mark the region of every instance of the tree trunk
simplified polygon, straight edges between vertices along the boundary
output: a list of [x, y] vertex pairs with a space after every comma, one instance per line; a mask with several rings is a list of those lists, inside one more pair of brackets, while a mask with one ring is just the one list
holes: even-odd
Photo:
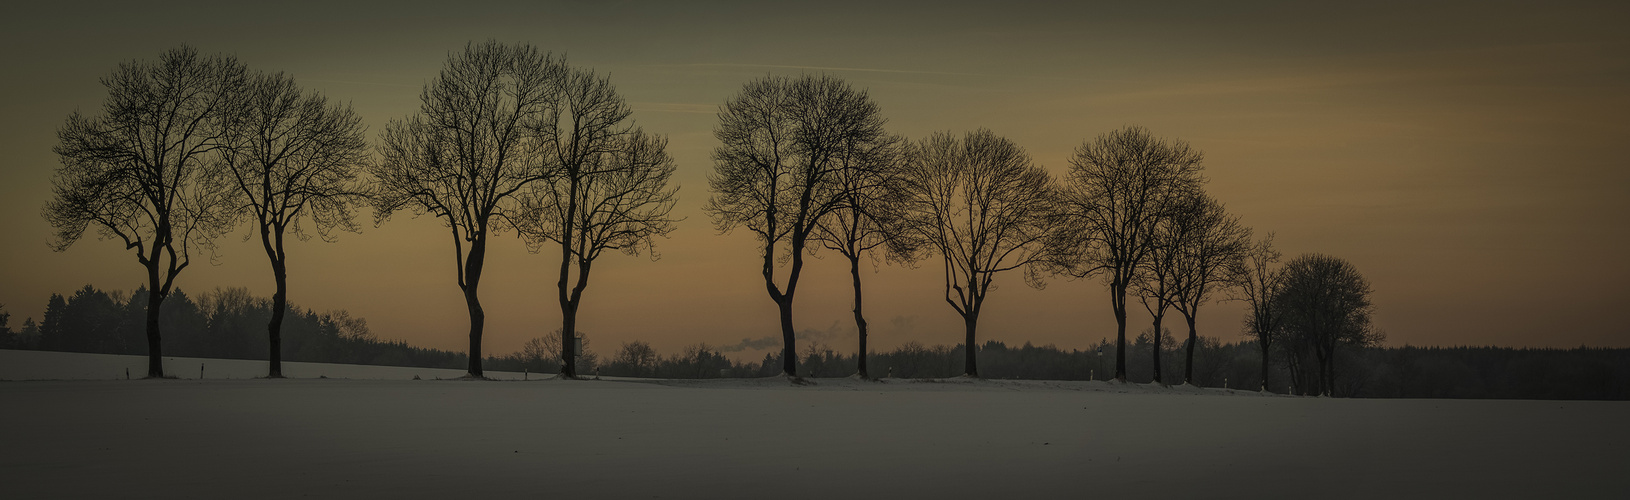
[[[569, 293], [562, 287], [562, 315], [563, 321], [562, 332], [562, 377], [573, 378], [577, 377], [579, 372], [576, 365], [578, 336], [577, 338], [576, 322], [581, 303], [583, 292], [586, 288], [590, 274], [592, 261], [578, 259], [578, 274], [576, 283]], [[563, 266], [563, 276], [567, 275], [564, 268]]]
[[1294, 352], [1289, 352], [1287, 355], [1287, 371], [1291, 379], [1289, 389], [1291, 395], [1303, 395], [1305, 391], [1305, 385], [1304, 374], [1301, 368], [1302, 362], [1302, 355]]
[[263, 247], [267, 254], [274, 274], [275, 289], [272, 301], [271, 315], [268, 325], [269, 359], [268, 378], [283, 378], [281, 367], [281, 328], [286, 307], [286, 258], [283, 246], [283, 227], [271, 227], [265, 223], [261, 223], [261, 234]]
[[790, 377], [797, 377], [796, 370], [796, 362], [797, 358], [795, 344], [795, 333], [793, 325], [793, 297], [789, 295], [783, 295], [776, 300], [779, 311], [784, 344], [783, 351], [783, 372]]
[[273, 265], [275, 284], [276, 288], [272, 300], [271, 318], [268, 324], [269, 354], [269, 367], [268, 378], [283, 378], [281, 367], [281, 328], [286, 307], [286, 266], [282, 260], [275, 260]]
[[468, 365], [467, 376], [475, 378], [484, 378], [482, 367], [481, 342], [484, 326], [484, 313], [478, 297], [478, 287], [484, 263], [485, 241], [483, 232], [472, 242], [465, 266], [465, 283], [463, 289], [470, 318]]
[[1125, 295], [1125, 285], [1112, 284], [1111, 288], [1112, 300], [1112, 308], [1116, 318], [1117, 324], [1115, 371], [1114, 379], [1123, 383], [1127, 380], [1126, 357], [1126, 325], [1127, 319]]
[[863, 305], [859, 261], [859, 257], [856, 255], [849, 258], [851, 264], [850, 268], [854, 291], [854, 315], [858, 333], [857, 374], [863, 379], [869, 378], [867, 367], [867, 323], [863, 314]]
[[567, 209], [562, 220], [564, 226], [561, 230], [559, 237], [562, 253], [557, 286], [562, 314], [561, 347], [561, 365], [560, 376], [564, 378], [575, 378], [576, 374], [574, 341], [576, 332], [575, 327], [577, 304], [568, 290], [568, 283], [573, 253], [574, 238], [579, 236], [575, 232], [577, 194], [579, 186], [578, 168], [572, 167], [568, 174], [569, 184]]
[[976, 338], [977, 312], [971, 312], [964, 316], [965, 320], [966, 333], [965, 348], [965, 375], [972, 377], [978, 377], [978, 373], [976, 361]]
[[467, 375], [471, 377], [480, 378], [484, 377], [481, 355], [481, 342], [484, 325], [484, 312], [478, 298], [475, 287], [471, 286], [465, 292], [465, 296], [470, 318], [468, 365]]
[[575, 328], [577, 308], [575, 303], [563, 302], [562, 307], [562, 313], [563, 317], [561, 335], [562, 345], [561, 356], [562, 364], [560, 376], [564, 378], [575, 378], [577, 374], [575, 363], [576, 353], [575, 348], [576, 332]]
[[1262, 338], [1264, 334], [1259, 334], [1259, 345], [1261, 353], [1261, 382], [1262, 390], [1267, 391], [1269, 386], [1270, 360], [1269, 356], [1270, 350], [1270, 343]]
[[1319, 396], [1329, 396], [1332, 390], [1331, 385], [1331, 381], [1328, 376], [1328, 369], [1331, 363], [1330, 351], [1324, 348], [1324, 346], [1316, 344], [1313, 349], [1317, 363], [1314, 373], [1314, 377], [1316, 384], [1314, 395]]
[[1185, 368], [1184, 383], [1193, 385], [1193, 368], [1194, 352], [1197, 342], [1197, 333], [1194, 315], [1185, 315], [1189, 333], [1187, 343], [1187, 348], [1185, 358]]
[[1333, 348], [1323, 366], [1325, 393], [1326, 397], [1334, 397], [1334, 369], [1335, 353]]
[[[1311, 369], [1310, 374], [1305, 358], [1301, 363], [1302, 369], [1298, 370], [1301, 374], [1298, 386], [1298, 391], [1301, 395], [1308, 396], [1316, 396], [1322, 393], [1319, 384], [1322, 379], [1318, 374], [1316, 366]], [[1317, 363], [1316, 355], [1313, 362]]]
[[146, 318], [146, 333], [149, 350], [148, 378], [163, 378], [162, 352], [160, 332], [159, 317], [164, 296], [160, 291], [156, 263], [149, 266], [149, 274], [150, 280]]
[[1155, 315], [1153, 321], [1153, 342], [1152, 346], [1153, 360], [1153, 383], [1164, 385], [1161, 367], [1162, 343], [1162, 331], [1163, 315]]

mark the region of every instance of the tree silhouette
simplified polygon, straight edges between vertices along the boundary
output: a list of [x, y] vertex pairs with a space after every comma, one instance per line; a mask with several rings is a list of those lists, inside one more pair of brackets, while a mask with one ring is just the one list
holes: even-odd
[[93, 225], [100, 237], [121, 240], [146, 270], [148, 287], [146, 322], [150, 377], [164, 377], [159, 314], [178, 274], [190, 264], [193, 251], [211, 249], [212, 239], [230, 228], [233, 191], [230, 185], [204, 174], [228, 127], [224, 115], [245, 84], [245, 68], [228, 56], [201, 56], [190, 46], [165, 51], [157, 61], [126, 62], [100, 82], [109, 90], [100, 116], [90, 118], [75, 111], [58, 131], [59, 143], [54, 149], [62, 163], [53, 177], [53, 196], [42, 212], [55, 230], [52, 249], [64, 252]]
[[1170, 142], [1153, 137], [1145, 128], [1132, 126], [1104, 134], [1079, 146], [1070, 160], [1071, 167], [1064, 191], [1059, 238], [1055, 240], [1055, 270], [1078, 278], [1102, 274], [1109, 287], [1112, 308], [1117, 320], [1115, 378], [1122, 381], [1126, 380], [1126, 295], [1137, 279], [1138, 269], [1147, 260], [1154, 245], [1154, 232], [1184, 197], [1198, 189], [1203, 181], [1201, 175], [1203, 155], [1181, 141]]
[[1379, 343], [1383, 337], [1370, 326], [1371, 303], [1369, 299], [1370, 285], [1351, 263], [1339, 258], [1321, 254], [1304, 254], [1286, 263], [1282, 271], [1283, 285], [1276, 297], [1284, 317], [1284, 329], [1292, 357], [1299, 356], [1304, 352], [1311, 352], [1318, 364], [1315, 380], [1302, 382], [1314, 385], [1301, 388], [1325, 396], [1334, 396], [1335, 383], [1335, 356], [1338, 349], [1344, 347], [1363, 347]]
[[1283, 283], [1281, 273], [1273, 267], [1283, 256], [1273, 246], [1274, 233], [1269, 233], [1261, 239], [1250, 243], [1244, 251], [1241, 259], [1235, 262], [1230, 274], [1235, 300], [1245, 301], [1248, 309], [1245, 325], [1248, 335], [1256, 341], [1261, 355], [1261, 372], [1262, 390], [1267, 390], [1271, 368], [1270, 355], [1283, 319], [1275, 300]]
[[625, 367], [630, 371], [631, 375], [637, 377], [646, 376], [654, 370], [659, 360], [659, 356], [649, 343], [637, 340], [622, 343], [614, 357], [612, 363]]
[[225, 168], [218, 174], [229, 176], [241, 195], [242, 211], [252, 215], [265, 253], [270, 261], [275, 285], [268, 328], [269, 350], [269, 378], [281, 378], [281, 332], [287, 301], [285, 235], [290, 233], [304, 240], [309, 238], [301, 223], [308, 220], [325, 241], [331, 241], [331, 228], [357, 231], [351, 207], [364, 199], [356, 171], [367, 161], [367, 144], [361, 119], [347, 106], [331, 105], [321, 93], [303, 93], [291, 77], [279, 73], [254, 75], [232, 111], [233, 124], [225, 138], [222, 157]]
[[0, 349], [13, 349], [15, 342], [14, 335], [9, 326], [9, 321], [10, 313], [5, 311], [5, 305], [0, 302]]
[[1041, 287], [1036, 270], [1046, 256], [1046, 238], [1054, 217], [1056, 188], [1046, 170], [1032, 164], [1029, 155], [1016, 144], [983, 128], [960, 139], [948, 133], [937, 133], [917, 143], [903, 174], [902, 223], [928, 249], [943, 257], [946, 302], [965, 320], [965, 375], [978, 377], [976, 331], [978, 319], [997, 273], [1025, 267], [1029, 284]]
[[1172, 306], [1183, 315], [1188, 327], [1188, 338], [1185, 343], [1184, 384], [1194, 384], [1194, 353], [1199, 341], [1196, 324], [1199, 308], [1211, 299], [1220, 288], [1230, 286], [1230, 272], [1237, 267], [1250, 243], [1250, 230], [1239, 223], [1239, 218], [1228, 213], [1224, 205], [1207, 195], [1199, 194], [1191, 198], [1168, 224], [1179, 228], [1171, 233], [1181, 236], [1170, 242], [1176, 245], [1174, 273], [1175, 294], [1172, 299]]
[[[666, 138], [649, 135], [631, 125], [629, 107], [608, 80], [586, 70], [560, 71], [556, 88], [560, 95], [558, 105], [549, 110], [538, 129], [544, 160], [553, 173], [548, 182], [536, 184], [526, 199], [524, 234], [535, 248], [546, 240], [558, 243], [562, 251], [557, 284], [558, 298], [562, 313], [562, 332], [577, 332], [577, 315], [594, 260], [608, 249], [635, 255], [647, 250], [655, 258], [651, 239], [671, 233], [677, 221], [669, 216], [677, 200], [676, 189], [667, 187], [676, 166], [666, 151]], [[569, 351], [572, 342], [562, 342], [562, 377], [577, 377], [576, 359]], [[574, 263], [577, 278], [572, 282]]]
[[868, 325], [865, 319], [860, 266], [861, 260], [876, 250], [888, 251], [888, 245], [906, 237], [898, 229], [897, 199], [901, 191], [901, 174], [909, 145], [899, 136], [851, 138], [851, 143], [844, 147], [838, 159], [841, 166], [835, 173], [834, 180], [840, 187], [840, 205], [819, 221], [813, 238], [819, 240], [824, 248], [838, 252], [848, 260], [854, 296], [853, 310], [858, 336], [856, 375], [868, 379], [867, 356]]
[[[1134, 270], [1135, 276], [1130, 285], [1145, 308], [1151, 314], [1152, 327], [1149, 333], [1153, 346], [1165, 346], [1169, 330], [1163, 327], [1164, 316], [1177, 299], [1181, 286], [1178, 267], [1185, 240], [1191, 237], [1192, 225], [1178, 223], [1186, 206], [1173, 209], [1172, 217], [1157, 222], [1149, 235], [1151, 244], [1147, 256]], [[1151, 349], [1152, 383], [1165, 385], [1162, 362], [1164, 349]]]
[[598, 356], [588, 347], [592, 344], [586, 333], [581, 331], [575, 332], [569, 341], [562, 334], [562, 330], [557, 329], [541, 337], [535, 338], [527, 342], [523, 347], [523, 355], [541, 360], [548, 363], [564, 365], [566, 359], [577, 357], [583, 358], [588, 369], [593, 369]]
[[[720, 123], [714, 134], [722, 143], [713, 153], [715, 168], [708, 178], [713, 194], [704, 208], [724, 234], [742, 226], [754, 234], [762, 246], [762, 274], [768, 294], [778, 306], [783, 339], [783, 374], [796, 379], [796, 359], [793, 304], [803, 266], [805, 254], [821, 220], [844, 203], [844, 188], [835, 176], [846, 167], [842, 159], [853, 156], [846, 149], [882, 138], [884, 121], [867, 94], [834, 77], [805, 75], [797, 78], [768, 77], [746, 83], [741, 92], [728, 100], [719, 114]], [[789, 262], [785, 288], [776, 283], [777, 262]], [[776, 248], [784, 243], [785, 252]]]
[[485, 316], [478, 293], [490, 235], [515, 228], [522, 209], [517, 194], [552, 174], [540, 153], [542, 141], [535, 132], [558, 103], [557, 86], [565, 65], [529, 45], [504, 45], [492, 41], [470, 44], [460, 53], [452, 54], [440, 74], [422, 89], [420, 112], [405, 119], [392, 121], [382, 134], [381, 159], [370, 168], [378, 183], [373, 200], [378, 224], [404, 208], [418, 215], [428, 213], [441, 218], [450, 230], [455, 246], [458, 285], [463, 292], [470, 317], [469, 377], [482, 377], [481, 341]]

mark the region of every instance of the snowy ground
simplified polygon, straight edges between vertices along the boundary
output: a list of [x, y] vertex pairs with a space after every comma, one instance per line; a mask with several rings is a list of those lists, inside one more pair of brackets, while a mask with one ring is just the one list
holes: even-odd
[[[0, 379], [122, 379], [0, 382], [0, 495], [4, 498], [467, 498], [472, 497], [663, 498], [1630, 498], [1630, 403], [1436, 400], [1353, 400], [1259, 396], [1254, 393], [1112, 385], [1100, 382], [945, 381], [941, 382], [820, 380], [814, 386], [792, 387], [783, 380], [651, 381], [459, 381], [459, 371], [289, 364], [294, 379], [250, 380], [265, 363], [175, 359], [166, 368], [182, 380], [122, 380], [125, 357], [0, 351]], [[196, 380], [196, 362], [205, 363], [205, 380]]]
[[[32, 351], [0, 350], [0, 380], [107, 380], [145, 377], [149, 358], [141, 356]], [[284, 375], [293, 378], [410, 379], [416, 376], [426, 379], [463, 377], [465, 370], [294, 362], [284, 361], [283, 366]], [[243, 379], [263, 377], [268, 373], [268, 361], [174, 357], [164, 357], [164, 369], [167, 376], [191, 379]], [[486, 372], [489, 378], [522, 380], [527, 374], [503, 372]]]

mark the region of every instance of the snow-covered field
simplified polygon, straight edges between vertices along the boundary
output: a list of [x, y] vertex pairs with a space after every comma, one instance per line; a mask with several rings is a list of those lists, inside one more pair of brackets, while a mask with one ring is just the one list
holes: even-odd
[[[107, 380], [145, 377], [149, 359], [144, 356], [6, 350], [0, 349], [0, 380]], [[463, 377], [465, 370], [294, 362], [285, 361], [282, 366], [285, 376], [295, 378], [410, 379], [417, 375], [423, 379]], [[164, 357], [164, 368], [167, 376], [189, 379], [246, 379], [266, 376], [269, 362], [262, 360], [210, 359], [181, 357]], [[489, 378], [522, 380], [527, 374], [503, 372], [486, 372]]]
[[1630, 498], [1630, 402], [1358, 400], [1262, 396], [1249, 392], [1111, 385], [1103, 382], [818, 380], [814, 386], [794, 387], [779, 379], [684, 381], [460, 381], [460, 371], [290, 363], [286, 371], [295, 379], [256, 380], [265, 362], [173, 359], [166, 368], [182, 380], [122, 380], [124, 366], [143, 374], [141, 357], [0, 351], [0, 379], [103, 379], [0, 382], [0, 498], [886, 498]]

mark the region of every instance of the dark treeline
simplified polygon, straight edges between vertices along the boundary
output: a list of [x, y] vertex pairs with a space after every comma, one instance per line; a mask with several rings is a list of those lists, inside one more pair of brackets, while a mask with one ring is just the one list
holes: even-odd
[[[1499, 347], [1375, 347], [1339, 352], [1337, 362], [1345, 367], [1337, 376], [1334, 394], [1341, 397], [1404, 398], [1630, 400], [1630, 349], [1589, 348], [1555, 349], [1519, 349]], [[1017, 347], [990, 340], [982, 345], [977, 354], [984, 379], [1103, 380], [1112, 375], [1114, 344], [1106, 341], [1086, 350], [1063, 350], [1051, 345], [1037, 346], [1028, 343]], [[1227, 343], [1201, 336], [1194, 353], [1194, 383], [1199, 386], [1256, 389], [1262, 387], [1259, 350], [1254, 342]], [[875, 374], [900, 378], [943, 378], [963, 374], [963, 346], [926, 346], [912, 341], [891, 352], [875, 352], [868, 358]], [[800, 363], [810, 377], [836, 377], [855, 373], [856, 357], [822, 348], [820, 352], [806, 352]], [[1129, 344], [1128, 382], [1152, 383], [1152, 338], [1146, 331]], [[1288, 392], [1289, 371], [1283, 364], [1277, 364], [1270, 374], [1269, 390], [1278, 393]], [[1184, 350], [1169, 336], [1163, 336], [1162, 363], [1176, 363], [1184, 359]], [[1183, 373], [1167, 371], [1163, 377], [1168, 385], [1182, 384]]]
[[[144, 287], [132, 292], [99, 290], [88, 285], [67, 296], [52, 293], [42, 321], [26, 320], [16, 332], [0, 323], [0, 348], [136, 355], [146, 355], [145, 321], [148, 290]], [[267, 360], [266, 325], [271, 315], [271, 299], [253, 296], [241, 287], [204, 292], [195, 299], [178, 289], [162, 304], [159, 321], [166, 333], [163, 340], [166, 356]], [[353, 317], [343, 310], [319, 313], [289, 304], [282, 327], [284, 359], [292, 361], [447, 368], [461, 368], [465, 362], [464, 354], [412, 346], [400, 341], [387, 341], [376, 338], [363, 319]]]
[[[1630, 400], [1630, 350], [1582, 347], [1570, 349], [1519, 349], [1496, 347], [1403, 347], [1367, 347], [1337, 352], [1343, 369], [1337, 376], [1334, 394], [1347, 397]], [[0, 306], [0, 348], [139, 355], [147, 353], [143, 331], [147, 290], [105, 292], [88, 285], [69, 295], [52, 294], [43, 320], [28, 319], [15, 326]], [[270, 315], [271, 300], [234, 287], [201, 293], [196, 300], [179, 290], [161, 311], [167, 353], [177, 356], [265, 360], [264, 323]], [[403, 342], [379, 340], [362, 320], [342, 310], [319, 313], [290, 305], [286, 312], [285, 351], [291, 361], [403, 366], [458, 369], [467, 365], [466, 354], [411, 346]], [[778, 350], [758, 362], [732, 361], [720, 348], [694, 343], [671, 355], [659, 355], [647, 342], [625, 342], [607, 359], [586, 348], [576, 361], [583, 375], [689, 379], [763, 377], [779, 375], [786, 364]], [[986, 341], [976, 352], [984, 379], [1104, 380], [1114, 375], [1114, 343], [1108, 339], [1084, 350]], [[1194, 385], [1252, 390], [1262, 388], [1260, 350], [1254, 341], [1231, 343], [1200, 336], [1194, 354]], [[873, 351], [868, 358], [873, 378], [945, 378], [965, 374], [963, 345], [931, 345], [909, 342], [891, 351]], [[484, 359], [493, 370], [555, 374], [561, 367], [558, 331], [551, 343], [547, 337], [534, 340], [519, 352]], [[816, 341], [805, 347], [798, 360], [799, 376], [817, 378], [845, 377], [857, 373], [857, 357]], [[1128, 344], [1128, 382], [1152, 383], [1153, 337], [1147, 329]], [[1274, 362], [1267, 390], [1285, 394], [1291, 379], [1286, 362]], [[1175, 364], [1184, 359], [1183, 346], [1170, 335], [1162, 335], [1161, 363]], [[1182, 384], [1183, 372], [1165, 371], [1166, 384]]]
[[[575, 360], [579, 375], [687, 379], [759, 377], [780, 373], [780, 356], [773, 357], [774, 364], [749, 363], [733, 361], [718, 350], [704, 343], [687, 346], [678, 353], [670, 356], [658, 355], [647, 343], [636, 341], [627, 344], [612, 360], [602, 360], [593, 351], [587, 351]], [[518, 372], [523, 371], [546, 373], [558, 373], [563, 365], [556, 351], [523, 350], [506, 356], [488, 358], [485, 362], [494, 370]], [[628, 356], [630, 345], [640, 354]]]
[[1580, 347], [1567, 349], [1517, 349], [1497, 347], [1421, 347], [1405, 346], [1398, 348], [1369, 348], [1338, 361], [1356, 369], [1354, 373], [1344, 379], [1338, 375], [1338, 394], [1347, 393], [1362, 397], [1630, 400], [1630, 349]]
[[[976, 353], [983, 379], [1072, 380], [1104, 380], [1114, 377], [1114, 344], [1105, 340], [1085, 350], [1065, 350], [1052, 345], [1037, 346], [1027, 342], [1021, 346], [1010, 346], [1000, 341], [986, 341]], [[872, 352], [868, 359], [875, 376], [901, 378], [947, 378], [965, 374], [966, 351], [962, 345], [926, 345], [913, 341], [904, 344], [892, 351]], [[1196, 352], [1196, 384], [1207, 387], [1255, 388], [1261, 386], [1258, 372], [1259, 358], [1252, 343], [1221, 343], [1209, 337], [1202, 337]], [[856, 357], [852, 354], [838, 353], [827, 347], [817, 344], [806, 350], [799, 361], [804, 370], [800, 375], [815, 377], [838, 377], [855, 373]], [[1128, 382], [1152, 383], [1153, 350], [1151, 337], [1146, 331], [1129, 344], [1129, 353], [1140, 357], [1128, 360]], [[1162, 360], [1169, 363], [1182, 360], [1183, 352], [1169, 336], [1163, 339]], [[1165, 372], [1166, 384], [1182, 384], [1182, 372]]]

